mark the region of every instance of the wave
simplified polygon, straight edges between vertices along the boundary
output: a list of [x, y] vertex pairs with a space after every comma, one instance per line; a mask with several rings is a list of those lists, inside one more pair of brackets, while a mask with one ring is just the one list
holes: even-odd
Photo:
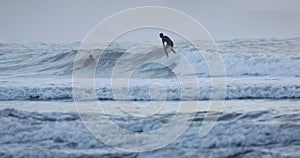
[[[188, 128], [175, 140], [163, 148], [152, 151], [137, 153], [129, 153], [124, 151], [114, 150], [97, 139], [88, 130], [75, 114], [71, 112], [67, 113], [50, 112], [33, 112], [23, 111], [16, 109], [8, 109], [0, 110], [1, 135], [0, 139], [1, 149], [1, 157], [160, 157], [167, 155], [173, 157], [196, 157], [202, 156], [207, 157], [223, 157], [234, 157], [241, 155], [260, 157], [267, 155], [278, 157], [296, 157], [295, 151], [299, 150], [299, 116], [295, 114], [294, 110], [298, 110], [296, 106], [292, 106], [279, 113], [275, 111], [282, 109], [277, 107], [267, 110], [255, 110], [251, 111], [237, 110], [240, 112], [222, 112], [215, 127], [204, 138], [199, 138], [199, 128], [207, 114], [207, 111], [197, 112], [196, 115], [185, 113], [177, 113], [176, 117], [182, 118], [179, 123], [175, 122], [176, 126], [180, 126], [184, 120], [191, 122]], [[164, 126], [174, 119], [175, 113], [164, 113], [158, 116], [155, 115], [147, 118], [134, 117], [125, 115], [110, 115], [110, 119], [115, 124], [130, 131], [141, 132], [151, 131], [158, 137], [162, 135], [154, 130], [159, 126]], [[94, 120], [93, 115], [88, 115], [97, 127], [101, 127], [101, 130], [106, 131], [108, 136], [112, 132], [110, 127], [100, 120]], [[109, 140], [121, 145], [125, 142], [133, 142], [126, 137], [119, 139], [110, 138]], [[265, 149], [266, 145], [272, 148]], [[266, 101], [260, 104], [268, 104]], [[234, 106], [230, 108], [237, 109]], [[289, 104], [287, 101], [283, 103]], [[288, 152], [282, 152], [283, 150]]]
[[[225, 70], [227, 76], [300, 76], [300, 58], [299, 54], [300, 46], [300, 38], [294, 38], [292, 39], [268, 39], [246, 40], [218, 41], [217, 44], [221, 52], [221, 56], [224, 64]], [[1, 43], [0, 48], [0, 73], [4, 76], [23, 76], [27, 77], [34, 76], [71, 76], [73, 71], [73, 64], [80, 45], [79, 42], [64, 44], [55, 44], [40, 42], [28, 44], [8, 43]], [[121, 43], [110, 45], [104, 52], [99, 61], [97, 67], [97, 75], [103, 77], [111, 76], [111, 72], [120, 58], [129, 54], [125, 52], [135, 44]], [[175, 47], [176, 51], [186, 57], [195, 70], [195, 75], [209, 78], [210, 74], [204, 59], [192, 45], [182, 42], [178, 42]], [[161, 63], [151, 63], [140, 65], [135, 71], [134, 76], [138, 78], [167, 77], [174, 76], [174, 72], [168, 68], [161, 65]], [[134, 61], [140, 57], [149, 58], [154, 56], [148, 52], [143, 52], [138, 55], [127, 56], [126, 64], [122, 67], [135, 66]], [[90, 54], [97, 56], [102, 49], [85, 50], [86, 54], [81, 60], [83, 60]], [[208, 51], [204, 45], [200, 51]], [[170, 57], [174, 56], [171, 53]]]
[[33, 112], [23, 111], [15, 109], [3, 109], [5, 110], [0, 110], [0, 116], [3, 117], [11, 117], [21, 119], [27, 119], [43, 121], [70, 121], [79, 120], [80, 118], [78, 114], [74, 112], [63, 113], [61, 112], [43, 112], [45, 113]]
[[[96, 81], [96, 91], [97, 99], [102, 100], [125, 100], [140, 101], [163, 100], [176, 101], [181, 100], [181, 92], [182, 88], [177, 80], [169, 79], [134, 79], [130, 80], [129, 91], [126, 88], [127, 85], [118, 85], [114, 92], [121, 94], [117, 96], [113, 95], [111, 83], [110, 79], [101, 79]], [[247, 77], [243, 78], [227, 78], [226, 94], [225, 99], [272, 99], [295, 98], [300, 98], [300, 92], [299, 77], [288, 77], [284, 78], [274, 77]], [[9, 82], [3, 82], [0, 88], [0, 100], [73, 100], [73, 90], [76, 90], [80, 94], [82, 98], [88, 98], [89, 94], [89, 90], [85, 89], [73, 89], [69, 80], [64, 80], [60, 81], [60, 79], [41, 79], [43, 80], [27, 81], [25, 80]], [[204, 100], [211, 99], [211, 95], [212, 91], [211, 87], [210, 78], [199, 78], [200, 82], [199, 86], [200, 86], [199, 96], [185, 96], [185, 99], [192, 100]], [[159, 83], [163, 85], [164, 89], [150, 87], [154, 83]], [[190, 89], [196, 88], [189, 86], [185, 86], [185, 88]], [[166, 94], [164, 98], [162, 94]]]

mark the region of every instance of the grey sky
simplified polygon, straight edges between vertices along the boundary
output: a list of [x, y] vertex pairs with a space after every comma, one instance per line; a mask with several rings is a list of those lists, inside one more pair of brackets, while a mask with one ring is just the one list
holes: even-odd
[[[108, 16], [122, 10], [134, 7], [151, 5], [169, 7], [182, 11], [190, 15], [199, 21], [210, 33], [214, 39], [221, 39], [274, 37], [283, 38], [300, 36], [300, 0], [188, 0], [190, 1], [161, 0], [73, 0], [0, 0], [0, 42], [31, 42], [35, 41], [56, 42], [64, 42], [81, 41], [85, 36], [95, 25]], [[176, 16], [174, 19], [161, 19], [164, 20], [176, 20]]]

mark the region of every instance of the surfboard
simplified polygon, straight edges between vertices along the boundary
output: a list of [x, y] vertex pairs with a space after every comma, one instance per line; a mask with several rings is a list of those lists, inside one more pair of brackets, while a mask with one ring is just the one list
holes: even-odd
[[153, 62], [157, 62], [158, 63], [162, 61], [159, 59], [151, 61]]

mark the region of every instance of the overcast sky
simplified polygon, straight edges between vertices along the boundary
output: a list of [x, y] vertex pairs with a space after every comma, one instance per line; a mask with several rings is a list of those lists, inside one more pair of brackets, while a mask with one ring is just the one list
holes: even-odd
[[58, 42], [66, 42], [81, 41], [92, 28], [103, 19], [122, 10], [134, 7], [152, 5], [173, 8], [186, 13], [198, 20], [209, 32], [213, 38], [219, 40], [224, 39], [247, 38], [267, 38], [274, 37], [279, 38], [300, 37], [300, 0], [188, 0], [164, 0], [71, 0], [0, 0], [0, 42], [32, 42], [39, 41], [60, 43]]

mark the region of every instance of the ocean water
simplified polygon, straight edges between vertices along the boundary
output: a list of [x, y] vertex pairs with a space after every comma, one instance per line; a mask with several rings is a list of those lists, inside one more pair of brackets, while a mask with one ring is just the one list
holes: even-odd
[[[83, 114], [93, 119], [93, 115], [106, 115], [118, 125], [131, 131], [139, 132], [152, 131], [168, 123], [175, 115], [183, 119], [177, 125], [186, 122], [191, 123], [185, 132], [165, 147], [153, 151], [137, 152], [128, 152], [116, 149], [105, 144], [92, 135], [81, 120], [74, 102], [72, 82], [73, 69], [85, 69], [74, 65], [74, 60], [80, 46], [81, 42], [58, 44], [38, 42], [34, 43], [0, 43], [0, 133], [0, 157], [136, 157], [296, 157], [300, 157], [300, 100], [300, 38], [292, 38], [290, 39], [263, 39], [220, 41], [216, 43], [220, 50], [226, 75], [226, 90], [224, 106], [214, 127], [205, 137], [199, 137], [199, 131], [204, 119], [208, 113], [207, 109], [213, 92], [211, 79], [219, 76], [211, 76], [204, 59], [193, 47], [183, 42], [175, 43], [175, 50], [186, 57], [195, 70], [193, 74], [186, 72], [179, 63], [175, 68], [175, 72], [163, 65], [155, 62], [141, 65], [134, 70], [130, 79], [118, 78], [120, 84], [128, 80], [128, 85], [111, 86], [112, 72], [119, 59], [126, 56], [127, 50], [136, 44], [132, 43], [113, 43], [104, 52], [98, 62], [95, 73], [96, 99], [108, 110], [108, 114], [93, 112]], [[142, 117], [130, 116], [116, 112], [112, 106], [117, 100], [129, 105], [133, 102], [139, 104], [148, 104], [149, 102], [162, 105], [167, 103], [163, 111], [149, 117]], [[198, 94], [185, 96], [183, 101], [181, 93], [182, 88], [176, 76], [183, 75], [188, 81], [190, 76], [197, 77], [200, 89]], [[195, 115], [187, 110], [183, 113], [177, 113], [175, 109], [180, 103], [182, 107], [198, 106], [198, 110]], [[134, 61], [138, 56], [124, 58], [123, 62], [128, 64], [123, 66], [124, 70], [131, 69], [130, 61]], [[96, 56], [102, 48], [100, 47], [85, 51], [89, 54]], [[164, 86], [164, 97], [160, 88], [150, 88], [154, 82]], [[139, 111], [141, 106], [129, 107], [131, 113]], [[117, 140], [117, 144], [127, 143], [131, 141], [125, 138]], [[78, 89], [83, 98], [91, 92]], [[104, 125], [103, 129], [108, 135], [113, 132]], [[115, 96], [113, 92], [117, 92], [125, 96]], [[193, 86], [187, 86], [186, 89], [193, 89]], [[158, 133], [156, 137], [164, 137]], [[86, 105], [91, 101], [85, 100]], [[150, 145], [146, 141], [144, 145]]]

